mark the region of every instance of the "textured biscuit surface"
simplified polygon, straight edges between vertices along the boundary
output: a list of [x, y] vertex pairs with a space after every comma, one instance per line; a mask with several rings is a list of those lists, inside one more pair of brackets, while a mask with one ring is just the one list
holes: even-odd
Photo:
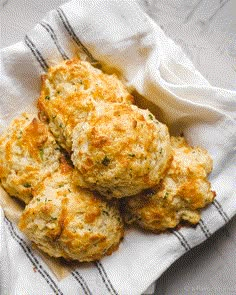
[[177, 226], [182, 219], [192, 224], [196, 224], [200, 219], [200, 214], [199, 209], [204, 207], [214, 200], [215, 194], [211, 189], [210, 184], [207, 179], [207, 175], [212, 169], [212, 160], [206, 150], [198, 147], [190, 147], [182, 137], [171, 137], [173, 153], [173, 160], [164, 178], [158, 187], [145, 193], [124, 200], [123, 207], [125, 215], [125, 219], [127, 223], [136, 223], [146, 229], [154, 231], [162, 231], [168, 228], [173, 228]]
[[120, 241], [123, 236], [123, 223], [120, 214], [116, 205], [103, 200], [98, 196], [91, 192], [78, 188], [71, 183], [71, 178], [72, 168], [66, 164], [62, 164], [60, 170], [44, 180], [34, 193], [34, 197], [26, 207], [22, 215], [19, 223], [19, 227], [26, 235], [31, 240], [43, 251], [54, 257], [62, 257], [69, 259], [83, 261], [93, 261], [110, 254], [118, 248]]
[[85, 118], [90, 111], [94, 109], [94, 105], [100, 102], [114, 103], [115, 102], [132, 104], [133, 98], [125, 88], [121, 81], [114, 75], [109, 75], [104, 73], [87, 62], [76, 59], [64, 61], [64, 62], [54, 67], [49, 68], [48, 73], [42, 77], [42, 85], [41, 94], [38, 103], [41, 118], [49, 120], [49, 125], [52, 132], [60, 145], [69, 151], [71, 150], [71, 141], [72, 131], [76, 124]]
[[11, 124], [4, 134], [0, 138], [0, 175], [1, 183], [5, 190], [12, 196], [17, 197], [26, 203], [28, 203], [32, 197], [32, 192], [35, 186], [39, 183], [46, 177], [50, 175], [58, 168], [59, 164], [60, 152], [55, 140], [49, 131], [48, 127], [43, 123], [37, 119], [35, 115], [28, 114], [24, 113], [21, 117], [14, 119]]
[[79, 186], [95, 190], [108, 197], [114, 197], [118, 198], [136, 194], [145, 189], [155, 186], [160, 180], [169, 162], [171, 148], [169, 135], [167, 127], [163, 124], [157, 121], [149, 111], [140, 109], [134, 105], [120, 104], [115, 104], [106, 105], [99, 105], [95, 111], [91, 112], [86, 121], [76, 126], [73, 133], [72, 161], [76, 168], [74, 175], [74, 180]]

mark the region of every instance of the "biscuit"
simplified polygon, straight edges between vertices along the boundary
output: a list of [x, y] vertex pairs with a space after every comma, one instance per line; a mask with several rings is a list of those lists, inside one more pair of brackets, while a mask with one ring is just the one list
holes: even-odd
[[14, 119], [6, 131], [0, 138], [0, 175], [1, 183], [3, 187], [9, 195], [19, 198], [27, 204], [32, 197], [32, 192], [35, 186], [39, 183], [46, 177], [52, 174], [59, 166], [59, 159], [61, 155], [59, 148], [54, 138], [46, 125], [39, 120], [33, 115], [24, 113], [21, 117]]
[[93, 193], [74, 186], [71, 181], [72, 168], [64, 163], [58, 171], [43, 181], [37, 188], [34, 193], [34, 197], [26, 207], [20, 219], [19, 227], [30, 240], [40, 249], [53, 257], [62, 257], [69, 260], [90, 261], [98, 260], [105, 255], [109, 255], [118, 248], [120, 242], [123, 236], [123, 222], [116, 203], [109, 203], [103, 200], [97, 195]]
[[56, 139], [59, 144], [68, 151], [70, 152], [72, 143], [71, 140], [72, 132], [77, 123], [84, 120], [89, 112], [94, 109], [94, 105], [100, 102], [114, 103], [115, 102], [132, 104], [133, 98], [126, 89], [120, 80], [114, 75], [109, 75], [104, 73], [87, 62], [76, 59], [65, 61], [54, 67], [49, 68], [48, 73], [42, 77], [42, 84], [41, 93], [38, 102], [38, 106], [40, 113], [40, 118], [43, 120], [48, 120], [50, 128]]
[[86, 188], [97, 191], [108, 198], [112, 197], [119, 198], [133, 195], [158, 184], [169, 162], [171, 149], [168, 128], [163, 124], [156, 120], [154, 116], [147, 110], [140, 109], [136, 106], [132, 105], [114, 103], [109, 105], [100, 105], [87, 117], [86, 121], [77, 125], [73, 132], [72, 161], [76, 168], [73, 177], [74, 181], [80, 186]]
[[200, 209], [212, 202], [215, 196], [215, 192], [211, 191], [211, 185], [207, 179], [207, 175], [212, 169], [212, 159], [205, 149], [198, 147], [190, 147], [182, 137], [171, 137], [171, 141], [173, 152], [173, 160], [165, 176], [158, 187], [152, 190], [147, 190], [146, 192], [130, 198], [125, 199], [122, 206], [125, 216], [126, 223], [135, 223], [145, 229], [153, 231], [163, 231], [167, 229], [176, 227], [182, 220], [192, 224], [198, 223], [200, 219]]

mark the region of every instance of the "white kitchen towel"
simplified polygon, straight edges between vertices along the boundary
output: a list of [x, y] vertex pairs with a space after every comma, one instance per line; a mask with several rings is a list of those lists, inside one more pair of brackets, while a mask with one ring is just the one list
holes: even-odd
[[108, 72], [114, 71], [122, 77], [130, 88], [136, 91], [138, 105], [149, 106], [159, 119], [168, 125], [172, 134], [183, 133], [191, 144], [205, 147], [213, 157], [214, 169], [210, 176], [213, 190], [218, 194], [215, 201], [203, 211], [200, 223], [194, 228], [183, 227], [164, 234], [154, 234], [133, 229], [129, 229], [118, 251], [96, 263], [82, 264], [67, 277], [59, 281], [31, 246], [29, 241], [21, 234], [14, 223], [5, 217], [0, 209], [0, 294], [48, 295], [55, 294], [99, 294], [139, 295], [171, 265], [179, 257], [208, 238], [218, 229], [228, 222], [236, 212], [236, 198], [235, 194], [236, 178], [236, 92], [211, 86], [194, 67], [178, 46], [166, 36], [160, 28], [145, 13], [135, 1], [83, 0], [69, 2], [57, 9], [48, 13], [44, 20], [25, 36], [23, 41], [1, 51], [0, 78], [0, 123], [2, 131], [13, 118], [24, 111], [36, 111], [35, 103], [40, 91], [40, 75], [46, 71], [48, 67], [68, 58], [80, 55], [86, 56], [88, 61], [101, 66]]

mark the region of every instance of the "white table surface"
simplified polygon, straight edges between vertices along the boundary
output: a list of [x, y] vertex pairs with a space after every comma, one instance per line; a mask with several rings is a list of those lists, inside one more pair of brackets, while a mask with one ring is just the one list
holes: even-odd
[[[212, 85], [236, 90], [236, 0], [138, 0], [146, 11], [178, 45], [179, 44], [198, 69], [209, 81]], [[183, 295], [187, 294], [200, 295], [236, 295], [236, 216], [229, 223], [201, 245], [193, 249], [178, 260], [156, 281], [155, 295]], [[22, 39], [27, 31], [34, 27], [37, 22], [42, 19], [46, 12], [62, 4], [65, 0], [0, 0], [0, 48], [13, 44]]]

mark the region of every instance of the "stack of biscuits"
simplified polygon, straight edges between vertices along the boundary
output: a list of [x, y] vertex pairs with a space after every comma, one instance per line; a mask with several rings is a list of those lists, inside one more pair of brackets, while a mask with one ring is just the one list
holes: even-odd
[[215, 195], [207, 178], [212, 169], [212, 159], [206, 150], [200, 147], [190, 147], [183, 137], [170, 136], [167, 126], [157, 120], [150, 111], [141, 109], [134, 104], [134, 99], [116, 75], [107, 75], [84, 60], [75, 59], [65, 61], [58, 65], [50, 68], [42, 78], [41, 94], [38, 100], [39, 115], [25, 113], [13, 120], [8, 129], [0, 138], [0, 174], [1, 184], [8, 194], [22, 200], [26, 205], [19, 222], [19, 228], [38, 248], [53, 257], [62, 257], [69, 260], [94, 261], [117, 250], [124, 234], [124, 224], [134, 224], [146, 230], [159, 233], [175, 227], [184, 221], [190, 224], [197, 224], [200, 219], [200, 209], [213, 201]]

